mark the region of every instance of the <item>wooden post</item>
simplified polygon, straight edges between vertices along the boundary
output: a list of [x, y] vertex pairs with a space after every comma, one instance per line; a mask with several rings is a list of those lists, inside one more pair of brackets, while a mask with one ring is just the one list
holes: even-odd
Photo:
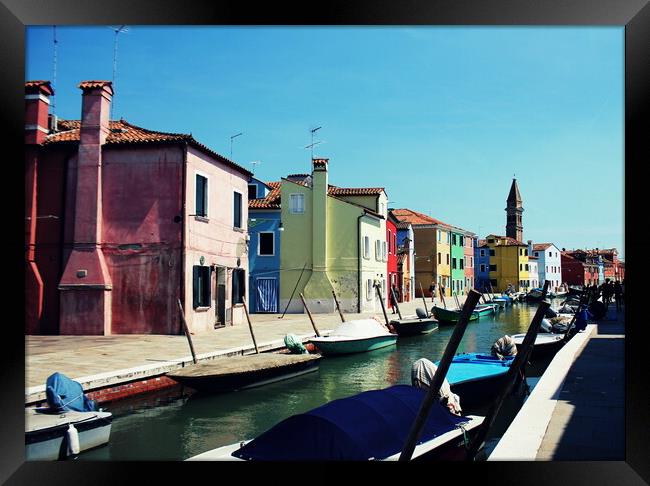
[[480, 295], [477, 291], [471, 290], [468, 296], [452, 335], [447, 345], [431, 383], [421, 405], [406, 442], [399, 458], [399, 461], [408, 461], [410, 460], [432, 405], [437, 396], [445, 378], [453, 358], [459, 345], [469, 321], [471, 315], [479, 299]]
[[180, 311], [184, 332], [186, 336], [189, 343], [190, 348], [194, 364], [197, 364], [197, 361], [193, 344], [187, 324], [185, 319], [184, 312], [180, 299], [177, 300]]
[[[487, 414], [476, 435], [469, 445], [467, 455], [467, 460], [473, 460], [484, 441], [501, 407], [504, 400], [511, 391], [520, 372], [527, 362], [540, 326], [546, 311], [550, 306], [550, 303], [546, 301], [541, 301], [539, 306], [526, 334], [521, 347], [521, 351], [517, 353], [507, 372], [504, 385], [500, 393], [491, 406]], [[545, 285], [545, 290], [547, 289], [547, 285]]]
[[246, 303], [245, 302], [245, 296], [243, 299], [243, 305], [248, 323], [250, 331], [253, 341], [255, 349], [257, 354], [259, 354], [259, 350], [256, 341], [253, 331], [253, 330], [250, 318]]
[[292, 300], [299, 283], [301, 279], [307, 264], [307, 262], [305, 262], [304, 266], [293, 290], [289, 300], [282, 315], [277, 318], [283, 318]]
[[389, 321], [385, 307], [382, 296], [379, 286], [379, 284], [375, 284], [375, 286], [380, 302], [382, 309], [386, 322], [386, 327], [389, 328]]
[[456, 302], [457, 305], [457, 309], [460, 310], [461, 308], [459, 301], [459, 300], [456, 293], [454, 293], [454, 298]]
[[394, 288], [391, 286], [390, 290], [394, 303], [396, 309], [400, 320], [402, 319], [402, 317], [397, 301], [397, 296], [395, 295]]
[[587, 292], [582, 290], [580, 297], [578, 307], [571, 320], [563, 337], [563, 341], [567, 341], [569, 338], [569, 334], [576, 320], [578, 315], [582, 310], [583, 306], [584, 306], [587, 299]]
[[442, 287], [439, 287], [439, 291], [441, 298], [441, 300], [445, 309], [446, 309], [446, 303], [445, 301], [443, 292]]
[[332, 290], [332, 292], [335, 302], [337, 310], [340, 316], [342, 322], [345, 322], [345, 319], [342, 313], [334, 290]]
[[303, 303], [303, 305], [307, 313], [313, 328], [315, 332], [317, 337], [321, 336], [316, 326], [312, 316], [307, 306], [306, 302], [302, 293], [299, 293], [301, 299]]
[[[420, 287], [421, 291], [421, 295], [423, 300], [424, 305], [424, 309], [428, 317], [430, 314], [427, 308], [427, 305], [423, 290], [421, 282], [419, 282]], [[432, 292], [432, 302], [434, 296]]]

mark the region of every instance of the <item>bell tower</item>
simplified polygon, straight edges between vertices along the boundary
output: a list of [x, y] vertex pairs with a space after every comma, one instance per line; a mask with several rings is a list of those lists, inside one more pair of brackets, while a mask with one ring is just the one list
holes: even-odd
[[522, 206], [522, 200], [517, 183], [514, 177], [507, 200], [507, 206], [504, 210], [507, 212], [506, 235], [519, 241], [523, 241], [523, 231], [522, 214], [524, 210]]

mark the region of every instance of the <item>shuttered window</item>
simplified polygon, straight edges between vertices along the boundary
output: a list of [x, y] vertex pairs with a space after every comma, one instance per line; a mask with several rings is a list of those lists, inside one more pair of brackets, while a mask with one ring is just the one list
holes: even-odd
[[210, 267], [206, 266], [193, 266], [193, 308], [202, 307], [210, 307], [211, 303], [210, 286]]
[[242, 216], [242, 196], [239, 192], [234, 192], [233, 207], [233, 226], [236, 228], [241, 228]]
[[237, 268], [233, 270], [232, 283], [232, 303], [234, 304], [243, 303], [243, 299], [245, 292], [245, 273], [244, 269]]
[[195, 214], [198, 216], [205, 217], [207, 216], [208, 200], [207, 201], [208, 193], [208, 180], [206, 177], [196, 174], [196, 192], [195, 197], [196, 201], [195, 206]]

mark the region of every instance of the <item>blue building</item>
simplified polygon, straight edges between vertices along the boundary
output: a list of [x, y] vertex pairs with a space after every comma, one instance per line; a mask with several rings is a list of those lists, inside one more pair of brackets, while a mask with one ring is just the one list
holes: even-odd
[[249, 261], [249, 293], [248, 304], [251, 313], [279, 313], [280, 267], [280, 232], [282, 231], [280, 199], [280, 183], [265, 183], [252, 177], [248, 183], [249, 193], [248, 229], [249, 233], [248, 251]]
[[480, 240], [476, 239], [474, 247], [475, 281], [474, 286], [477, 291], [483, 292], [489, 287], [490, 277], [489, 279], [490, 256], [490, 250], [485, 240]]

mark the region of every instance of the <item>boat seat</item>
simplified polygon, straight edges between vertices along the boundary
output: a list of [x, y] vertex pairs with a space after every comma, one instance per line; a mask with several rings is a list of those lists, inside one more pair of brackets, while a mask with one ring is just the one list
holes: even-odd
[[416, 307], [416, 315], [420, 318], [422, 319], [430, 317], [427, 314], [426, 310], [418, 307], [417, 309]]

